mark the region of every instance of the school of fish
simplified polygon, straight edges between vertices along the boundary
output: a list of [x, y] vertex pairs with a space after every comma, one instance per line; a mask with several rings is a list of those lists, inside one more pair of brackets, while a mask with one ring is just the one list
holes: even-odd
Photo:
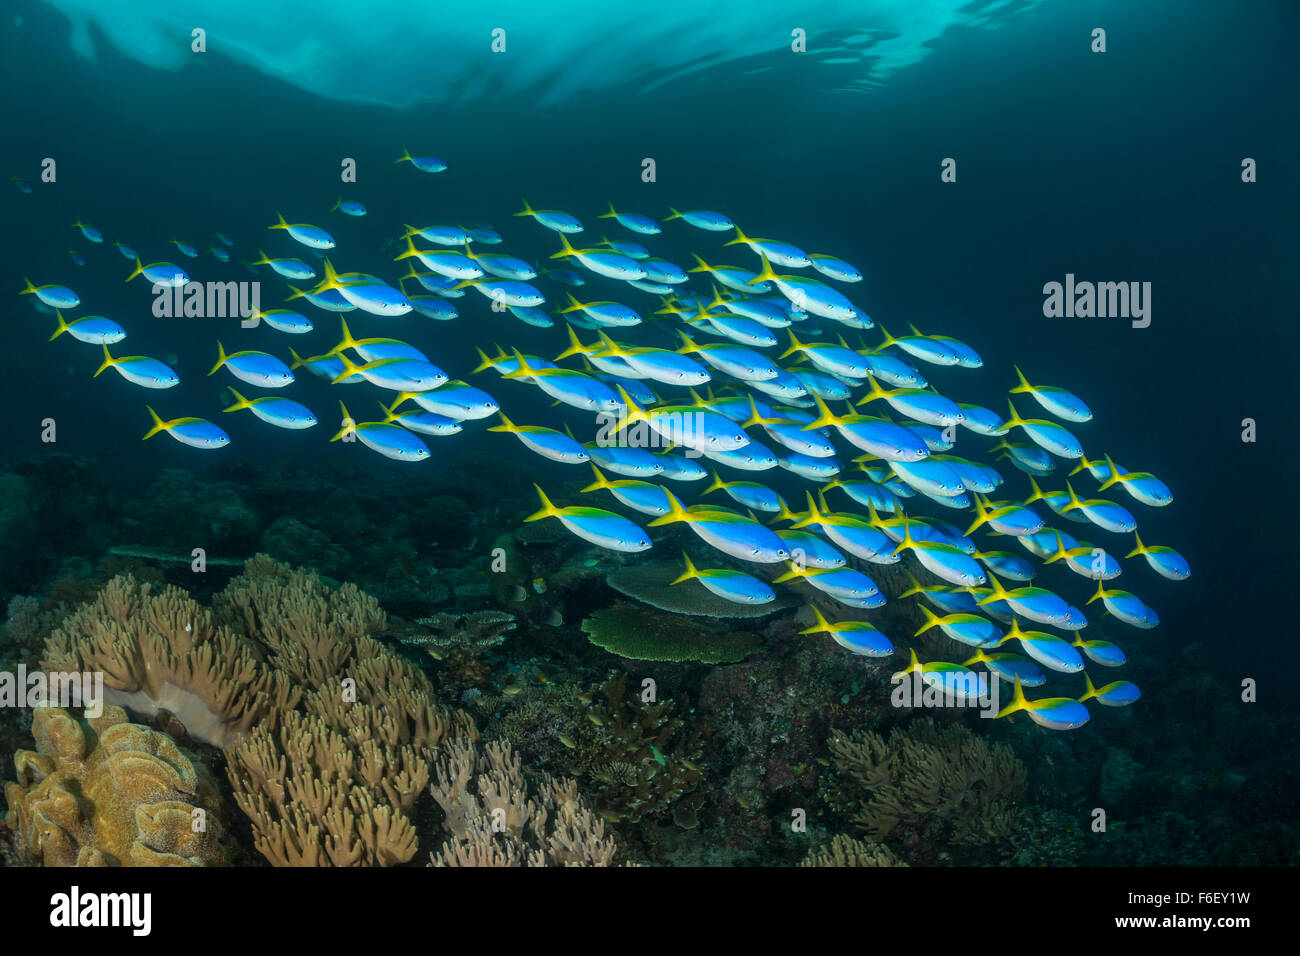
[[[1004, 412], [948, 397], [929, 380], [939, 368], [954, 382], [984, 364], [976, 350], [955, 338], [915, 328], [897, 336], [872, 319], [847, 294], [864, 276], [845, 260], [774, 239], [752, 237], [719, 211], [670, 209], [662, 221], [609, 206], [595, 218], [616, 237], [596, 239], [575, 215], [524, 204], [515, 215], [553, 233], [558, 250], [540, 266], [498, 250], [503, 235], [485, 225], [405, 225], [394, 261], [407, 270], [392, 282], [367, 273], [338, 271], [341, 250], [326, 229], [278, 217], [244, 263], [250, 272], [286, 281], [286, 306], [255, 313], [273, 337], [308, 333], [324, 318], [341, 329], [337, 345], [320, 355], [216, 348], [210, 376], [223, 370], [254, 395], [228, 387], [227, 415], [247, 410], [265, 426], [306, 430], [321, 421], [307, 406], [282, 394], [302, 368], [337, 385], [366, 384], [382, 414], [362, 421], [340, 400], [340, 425], [329, 441], [357, 444], [391, 459], [415, 463], [432, 457], [429, 444], [487, 419], [533, 454], [589, 472], [591, 480], [575, 499], [557, 502], [538, 486], [539, 510], [526, 521], [553, 519], [594, 546], [630, 553], [653, 548], [650, 528], [683, 523], [708, 548], [741, 563], [781, 566], [773, 581], [686, 555], [676, 587], [698, 587], [741, 605], [775, 601], [774, 585], [800, 579], [844, 607], [870, 610], [886, 603], [868, 569], [912, 557], [923, 577], [893, 600], [919, 600], [925, 623], [913, 637], [935, 628], [953, 642], [955, 660], [920, 662], [914, 650], [902, 675], [917, 673], [927, 686], [961, 697], [987, 693], [990, 674], [1015, 690], [999, 717], [1022, 711], [1045, 729], [1070, 730], [1089, 721], [1088, 703], [1126, 707], [1141, 695], [1131, 680], [1095, 681], [1084, 667], [1119, 668], [1128, 658], [1115, 642], [1085, 639], [1086, 613], [1061, 594], [1033, 584], [1039, 564], [1061, 564], [1086, 581], [1084, 603], [1137, 630], [1154, 628], [1160, 617], [1134, 593], [1112, 586], [1124, 560], [1142, 557], [1150, 573], [1181, 582], [1191, 569], [1176, 549], [1143, 543], [1133, 511], [1171, 504], [1171, 489], [1153, 474], [1120, 466], [1104, 450], [1089, 457], [1070, 427], [1093, 419], [1086, 402], [1063, 388], [1032, 381], [1017, 367]], [[417, 346], [397, 337], [355, 337], [356, 317], [457, 319], [470, 290], [485, 297], [473, 307], [542, 328], [564, 327], [553, 359], [495, 346], [468, 375], [501, 377], [513, 406], [509, 413], [489, 391], [450, 376]], [[158, 358], [109, 352], [128, 336], [122, 324], [100, 314], [73, 315], [82, 302], [71, 287], [27, 281], [23, 290], [56, 314], [54, 333], [103, 350], [96, 377], [111, 369], [133, 386], [163, 391], [179, 383], [178, 373]], [[864, 620], [832, 621], [814, 607], [815, 624], [801, 634], [826, 634], [850, 653], [883, 659], [899, 652], [891, 637]], [[147, 439], [162, 433], [197, 450], [227, 447], [233, 440], [220, 424], [200, 417], [164, 418], [149, 404]], [[187, 286], [191, 276], [171, 261], [144, 263], [133, 247], [111, 244], [154, 289]], [[567, 414], [584, 436], [523, 421], [540, 397], [584, 414]], [[693, 245], [688, 263], [659, 258], [648, 247], [670, 231]], [[1084, 682], [1078, 696], [1026, 697], [1052, 673]], [[781, 468], [806, 484], [800, 496], [784, 496], [754, 477]], [[444, 160], [402, 152], [397, 161], [429, 175], [447, 170]], [[293, 255], [271, 258], [260, 248], [274, 241], [306, 247], [321, 267]], [[220, 232], [207, 252], [218, 262], [230, 263], [234, 240]], [[995, 462], [1024, 473], [1028, 488], [1013, 496]], [[328, 212], [353, 217], [368, 215], [361, 202], [339, 198]], [[959, 438], [984, 445], [986, 462], [954, 454]], [[79, 219], [72, 225], [91, 246], [106, 244], [102, 232]], [[169, 242], [187, 259], [201, 259], [197, 245], [172, 237]], [[1123, 502], [1097, 496], [1111, 488], [1125, 494]], [[609, 292], [584, 293], [590, 279]]]

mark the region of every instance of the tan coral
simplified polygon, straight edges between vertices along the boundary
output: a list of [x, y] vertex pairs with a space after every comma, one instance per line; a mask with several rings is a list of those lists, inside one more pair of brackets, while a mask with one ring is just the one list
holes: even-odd
[[435, 762], [431, 792], [445, 814], [444, 826], [450, 835], [441, 848], [430, 856], [431, 866], [531, 867], [536, 866], [612, 866], [620, 850], [613, 836], [605, 833], [604, 823], [579, 796], [575, 781], [539, 773], [531, 780], [525, 776], [519, 756], [504, 741], [478, 746], [471, 740], [457, 740], [443, 746]]
[[423, 673], [367, 635], [384, 627], [386, 617], [373, 599], [352, 586], [329, 590], [314, 573], [291, 569], [260, 556], [213, 603], [217, 617], [265, 645], [268, 666], [288, 672], [305, 685], [301, 709], [283, 714], [281, 727], [257, 727], [229, 748], [227, 770], [239, 807], [252, 819], [256, 848], [275, 865], [393, 865], [409, 861], [419, 847], [410, 813], [429, 779], [424, 753], [450, 737], [477, 737], [477, 729], [466, 713], [441, 706]]
[[220, 747], [228, 746], [238, 734], [256, 724], [273, 723], [278, 713], [294, 707], [299, 693], [284, 674], [264, 666], [248, 641], [214, 622], [211, 613], [174, 585], [156, 590], [126, 575], [112, 579], [93, 601], [68, 616], [47, 640], [42, 665], [47, 671], [103, 672], [106, 702], [145, 716], [167, 711], [181, 723], [192, 738]]
[[220, 799], [216, 784], [204, 766], [185, 752], [166, 734], [129, 722], [123, 709], [109, 706], [97, 718], [79, 719], [63, 709], [39, 707], [34, 710], [33, 731], [38, 751], [18, 751], [15, 756], [18, 781], [5, 786], [9, 811], [5, 823], [21, 837], [29, 851], [49, 866], [210, 866], [224, 863]]
[[893, 867], [908, 866], [891, 850], [882, 844], [853, 838], [843, 834], [835, 836], [829, 844], [809, 853], [798, 865], [804, 867]]
[[927, 718], [893, 730], [887, 740], [872, 731], [834, 732], [828, 742], [836, 772], [828, 786], [831, 807], [849, 815], [856, 826], [878, 840], [885, 840], [900, 824], [915, 828], [937, 826], [947, 830], [953, 845], [980, 846], [1004, 838], [1015, 829], [1021, 818], [1017, 803], [1028, 781], [1025, 768], [1007, 746], [989, 744], [960, 725], [942, 728]]

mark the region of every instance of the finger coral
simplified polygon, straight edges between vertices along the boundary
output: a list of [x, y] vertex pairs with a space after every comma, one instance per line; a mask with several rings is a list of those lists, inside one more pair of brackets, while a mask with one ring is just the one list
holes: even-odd
[[210, 866], [224, 863], [220, 796], [209, 771], [164, 733], [129, 722], [122, 708], [109, 706], [96, 718], [79, 719], [61, 708], [35, 707], [33, 722], [37, 751], [18, 751], [15, 756], [18, 781], [5, 786], [9, 811], [5, 822], [46, 866]]
[[142, 715], [171, 714], [193, 738], [223, 748], [252, 726], [275, 722], [277, 715], [296, 706], [299, 693], [287, 674], [265, 666], [253, 643], [214, 621], [211, 613], [174, 585], [156, 589], [129, 576], [117, 576], [107, 583], [94, 600], [66, 617], [47, 639], [41, 666], [48, 671], [96, 671], [104, 673], [106, 702]]
[[385, 616], [375, 600], [349, 584], [331, 590], [313, 573], [292, 569], [259, 555], [214, 601], [214, 613], [245, 633], [257, 637], [270, 667], [303, 685], [301, 710], [284, 713], [281, 728], [258, 727], [228, 750], [228, 773], [239, 806], [252, 819], [256, 846], [275, 865], [391, 865], [408, 861], [418, 848], [410, 813], [428, 778], [423, 753], [448, 739], [477, 736], [468, 714], [440, 706], [425, 675], [367, 635], [385, 627]]
[[889, 867], [908, 866], [891, 850], [882, 844], [853, 838], [843, 834], [835, 836], [829, 844], [809, 853], [798, 865], [804, 867]]

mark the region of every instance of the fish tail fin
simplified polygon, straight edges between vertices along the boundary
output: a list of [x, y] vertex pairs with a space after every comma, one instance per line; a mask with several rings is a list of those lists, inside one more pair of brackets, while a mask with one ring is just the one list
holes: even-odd
[[292, 359], [290, 366], [291, 371], [308, 364], [308, 361], [299, 356], [291, 346], [289, 349]]
[[224, 412], [232, 412], [251, 407], [253, 403], [235, 389], [233, 387], [227, 386], [230, 393], [234, 396], [235, 400], [234, 404], [221, 410]]
[[646, 412], [637, 405], [621, 384], [616, 383], [616, 389], [625, 407], [622, 424], [623, 428], [649, 419]]
[[691, 580], [701, 576], [693, 564], [688, 554], [683, 551], [683, 557], [686, 567], [686, 571], [668, 584], [671, 586]]
[[402, 149], [402, 154], [395, 162], [395, 164], [405, 161], [411, 161], [413, 158], [406, 147], [404, 145]]
[[288, 229], [288, 224], [282, 215], [282, 214], [277, 211], [277, 223], [267, 228], [270, 229]]
[[65, 321], [60, 311], [56, 309], [57, 328], [47, 341], [52, 341], [70, 328], [69, 324]]
[[556, 357], [555, 361], [559, 361], [565, 358], [575, 355], [581, 355], [585, 358], [590, 350], [582, 344], [576, 333], [575, 328], [571, 325], [567, 325], [567, 329], [570, 345]]
[[891, 676], [891, 679], [897, 680], [911, 673], [919, 671], [923, 671], [923, 667], [918, 658], [915, 649], [909, 649], [910, 660], [908, 666], [901, 671], [897, 672]]
[[385, 416], [384, 421], [385, 424], [390, 423], [398, 418], [396, 411], [397, 406], [400, 404], [400, 399], [393, 401], [392, 406], [386, 406], [381, 400], [377, 402]]
[[1008, 428], [1024, 425], [1026, 421], [1021, 418], [1012, 401], [1008, 398], [1008, 406], [1011, 417], [1004, 423]]
[[1091, 596], [1087, 601], [1085, 605], [1086, 606], [1091, 604], [1098, 600], [1104, 600], [1106, 596], [1107, 592], [1104, 591], [1103, 582], [1098, 579], [1096, 593]]
[[1014, 683], [1014, 695], [1012, 703], [999, 711], [996, 717], [1000, 718], [1027, 708], [1028, 702], [1024, 695], [1023, 688], [1019, 677], [1017, 676]]
[[342, 201], [341, 195], [335, 199], [337, 200], [330, 209], [330, 212], [336, 211], [340, 208]]
[[1056, 548], [1053, 554], [1044, 559], [1044, 564], [1050, 564], [1062, 559], [1068, 559], [1072, 554], [1065, 549], [1062, 536], [1058, 533], [1055, 538], [1056, 542]]
[[587, 493], [612, 487], [610, 483], [596, 465], [592, 464], [591, 467], [595, 478], [594, 482], [580, 489], [580, 493]]
[[667, 221], [675, 219], [682, 218], [683, 214], [669, 205], [670, 216], [669, 214], [663, 221]]
[[1033, 388], [1020, 370], [1018, 366], [1013, 366], [1018, 379], [1018, 385], [1010, 389], [1009, 393], [1013, 394], [1028, 393], [1032, 392]]
[[804, 344], [800, 342], [795, 335], [792, 327], [787, 329], [790, 341], [790, 347], [778, 357], [778, 360], [783, 359], [804, 349]]
[[135, 259], [135, 267], [125, 281], [129, 282], [134, 278], [143, 273], [144, 267], [137, 252]]
[[541, 509], [524, 519], [525, 523], [537, 521], [560, 514], [560, 510], [548, 499], [545, 493], [539, 485], [534, 484], [542, 505]]
[[569, 257], [575, 254], [576, 251], [569, 242], [565, 233], [558, 233], [561, 240], [562, 246], [561, 252], [550, 255], [550, 259], [560, 259]]
[[535, 211], [531, 207], [526, 199], [521, 199], [523, 206], [523, 210], [514, 214], [517, 217], [521, 217], [534, 215]]
[[342, 439], [345, 434], [354, 433], [357, 425], [344, 404], [340, 399], [340, 407], [342, 418], [342, 428], [329, 440], [332, 442]]
[[987, 575], [989, 582], [989, 588], [990, 594], [976, 601], [977, 605], [981, 605], [991, 604], [1004, 599], [1008, 593], [997, 578], [991, 572]]
[[1076, 699], [1080, 703], [1099, 696], [1096, 688], [1091, 680], [1089, 675], [1085, 671], [1083, 676], [1085, 681], [1085, 693]]
[[565, 297], [569, 304], [565, 307], [559, 310], [560, 314], [565, 314], [577, 311], [580, 311], [586, 307], [584, 304], [580, 303], [572, 293], [566, 292]]
[[1136, 547], [1124, 557], [1129, 558], [1140, 555], [1144, 555], [1150, 553], [1149, 549], [1141, 542], [1140, 536], [1135, 528], [1134, 534]]
[[597, 219], [603, 219], [616, 218], [618, 215], [613, 206], [612, 202], [608, 202], [608, 212], [598, 215]]
[[648, 523], [648, 526], [660, 526], [689, 520], [689, 514], [676, 497], [671, 491], [664, 489], [669, 505], [669, 513]]
[[344, 317], [340, 315], [341, 331], [341, 340], [329, 354], [336, 354], [346, 348], [355, 348], [357, 343], [352, 335]]
[[684, 330], [678, 329], [677, 333], [683, 343], [682, 347], [676, 350], [678, 354], [686, 355], [700, 351], [700, 347], [689, 337]]
[[750, 238], [745, 235], [738, 224], [733, 224], [736, 234], [735, 238], [723, 244], [725, 245], [746, 244], [750, 242]]
[[806, 572], [802, 571], [794, 561], [788, 561], [788, 570], [772, 580], [772, 583], [782, 583], [799, 578], [806, 575]]
[[489, 431], [514, 433], [519, 431], [519, 428], [507, 417], [503, 411], [498, 410], [497, 413], [501, 420], [502, 424], [494, 426], [490, 426], [487, 430]]
[[537, 370], [533, 368], [529, 365], [525, 356], [517, 349], [512, 349], [513, 354], [517, 362], [517, 368], [503, 375], [503, 379], [518, 379], [528, 377], [535, 376]]
[[336, 289], [340, 287], [339, 277], [329, 258], [323, 259], [323, 267], [325, 271], [325, 279], [318, 285], [314, 291], [319, 292], [331, 289]]
[[819, 608], [815, 605], [810, 605], [816, 622], [814, 626], [800, 631], [799, 634], [809, 634], [825, 632], [831, 632], [832, 626], [827, 620]]
[[405, 234], [402, 238], [406, 245], [406, 250], [394, 257], [394, 261], [398, 261], [418, 256], [420, 254], [414, 244], [413, 239], [414, 232]]
[[696, 267], [686, 270], [690, 273], [713, 272], [713, 268], [697, 254], [691, 253], [697, 264]]
[[924, 588], [912, 573], [908, 570], [907, 575], [909, 583], [909, 587], [898, 596], [899, 601], [903, 598], [924, 593]]
[[802, 430], [806, 430], [839, 424], [840, 418], [833, 413], [821, 396], [814, 393], [813, 398], [819, 414], [814, 420], [804, 425]]
[[1081, 471], [1098, 466], [1101, 462], [1088, 460], [1084, 455], [1075, 467], [1068, 473], [1068, 477], [1072, 477]]
[[1104, 490], [1120, 482], [1124, 479], [1120, 474], [1118, 468], [1107, 453], [1103, 458], [1109, 469], [1109, 474], [1105, 481], [1098, 486], [1099, 491]]
[[142, 440], [147, 440], [159, 432], [167, 430], [168, 423], [164, 422], [150, 406], [145, 406], [151, 417], [153, 424], [149, 430], [142, 438]]
[[[31, 294], [36, 293], [37, 289], [28, 277], [24, 276], [24, 289], [20, 291], [19, 295], [26, 294]], [[139, 261], [137, 256], [137, 265]], [[137, 273], [132, 274], [139, 274], [137, 269]]]
[[746, 281], [746, 285], [756, 285], [768, 280], [774, 280], [778, 278], [772, 267], [770, 262], [764, 253], [760, 252], [760, 257], [762, 265], [760, 270], [753, 278]]
[[927, 631], [940, 624], [940, 619], [927, 605], [921, 604], [920, 607], [924, 616], [926, 623], [915, 632], [913, 636], [918, 636]]
[[746, 420], [741, 423], [741, 428], [745, 429], [759, 425], [764, 424], [765, 420], [760, 414], [757, 409], [755, 400], [752, 394], [748, 396], [750, 408], [750, 415]]
[[714, 491], [727, 489], [727, 484], [721, 478], [716, 469], [712, 471], [713, 481], [701, 494], [708, 494]]
[[344, 380], [358, 374], [361, 367], [349, 359], [347, 356], [340, 352], [336, 357], [342, 362], [344, 369], [341, 373], [332, 379], [331, 384], [338, 384]]
[[286, 302], [308, 296], [309, 293], [290, 284], [289, 287], [293, 292], [283, 300]]
[[470, 371], [472, 375], [493, 368], [498, 360], [491, 358], [484, 352], [482, 348], [475, 349], [480, 359], [480, 364]]
[[207, 374], [210, 376], [214, 374], [226, 363], [228, 356], [224, 349], [223, 344], [218, 339], [218, 361]]

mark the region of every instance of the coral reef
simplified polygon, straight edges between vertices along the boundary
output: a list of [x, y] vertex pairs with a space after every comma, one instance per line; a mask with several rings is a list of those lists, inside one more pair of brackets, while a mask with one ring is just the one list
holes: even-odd
[[692, 793], [701, 783], [702, 744], [698, 729], [686, 723], [673, 700], [649, 700], [628, 686], [627, 674], [617, 673], [583, 691], [551, 685], [503, 702], [503, 715], [488, 728], [487, 735], [509, 741], [530, 760], [541, 760], [550, 771], [576, 778], [599, 812], [612, 821], [634, 823], [646, 818], [657, 818], [671, 810], [677, 823], [692, 826], [698, 796]]
[[946, 845], [979, 847], [1005, 840], [1024, 823], [1018, 803], [1027, 783], [1027, 771], [1007, 746], [989, 744], [957, 723], [943, 728], [928, 717], [894, 729], [887, 739], [872, 731], [833, 732], [828, 742], [834, 771], [823, 785], [829, 807], [877, 841], [888, 841], [908, 859], [927, 862], [926, 854], [939, 854]]
[[575, 780], [554, 778], [544, 772], [526, 776], [519, 757], [506, 741], [478, 745], [468, 740], [456, 740], [442, 746], [433, 768], [432, 795], [445, 814], [444, 827], [450, 835], [438, 850], [430, 855], [430, 865], [504, 867], [533, 866], [611, 866], [619, 855], [619, 846], [612, 835], [606, 835], [604, 823], [579, 795]]
[[700, 586], [671, 585], [681, 574], [682, 566], [680, 562], [661, 561], [630, 565], [615, 570], [606, 577], [606, 583], [616, 591], [659, 610], [684, 615], [725, 618], [754, 618], [763, 617], [795, 605], [796, 601], [787, 597], [780, 597], [766, 604], [738, 604], [720, 597]]
[[834, 836], [830, 843], [809, 853], [798, 865], [804, 867], [895, 867], [908, 865], [887, 847], [878, 843], [853, 838], [846, 835], [841, 834]]
[[41, 666], [50, 671], [103, 671], [106, 701], [140, 714], [155, 715], [165, 711], [179, 721], [191, 737], [219, 747], [230, 745], [238, 734], [264, 722], [273, 724], [277, 714], [295, 706], [299, 692], [286, 675], [265, 666], [252, 643], [213, 621], [213, 615], [178, 588], [170, 585], [157, 591], [127, 575], [111, 579], [95, 600], [67, 616], [48, 638]]
[[592, 644], [621, 657], [637, 660], [680, 662], [695, 661], [708, 664], [729, 663], [741, 660], [764, 649], [761, 637], [751, 632], [726, 630], [714, 624], [672, 617], [660, 612], [622, 602], [618, 603], [596, 612], [583, 621], [582, 627]]
[[59, 708], [37, 707], [32, 725], [38, 751], [20, 751], [14, 756], [19, 781], [5, 786], [9, 810], [5, 823], [18, 834], [28, 851], [50, 866], [207, 866], [223, 864], [221, 804], [216, 784], [205, 766], [164, 733], [129, 722], [122, 708], [107, 706], [99, 717], [80, 719]]
[[425, 675], [367, 635], [385, 627], [385, 615], [374, 600], [349, 584], [331, 590], [313, 573], [291, 569], [260, 555], [214, 601], [214, 613], [260, 641], [270, 667], [300, 687], [303, 712], [285, 712], [280, 729], [260, 725], [228, 751], [228, 773], [238, 805], [252, 819], [257, 849], [276, 865], [389, 865], [408, 861], [419, 847], [409, 812], [428, 778], [423, 753], [450, 737], [473, 737], [477, 733], [468, 715], [441, 707]]

